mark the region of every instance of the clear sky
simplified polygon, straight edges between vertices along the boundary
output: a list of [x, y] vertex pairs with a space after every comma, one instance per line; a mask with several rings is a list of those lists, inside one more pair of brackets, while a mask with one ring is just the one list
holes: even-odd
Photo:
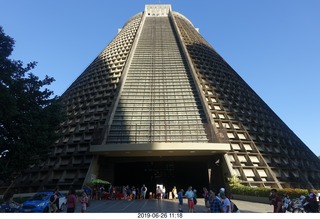
[[172, 4], [172, 9], [186, 16], [200, 31], [202, 35], [215, 49], [293, 131], [316, 155], [320, 156], [320, 115], [320, 0], [160, 0], [40, 0], [0, 0], [0, 24], [4, 29], [5, 33], [15, 39], [16, 43], [12, 58], [26, 63], [37, 60], [38, 65], [32, 72], [41, 78], [47, 75], [54, 77], [56, 81], [49, 87], [57, 95], [61, 95], [95, 58], [111, 41], [119, 30], [130, 17], [144, 10], [144, 4]]

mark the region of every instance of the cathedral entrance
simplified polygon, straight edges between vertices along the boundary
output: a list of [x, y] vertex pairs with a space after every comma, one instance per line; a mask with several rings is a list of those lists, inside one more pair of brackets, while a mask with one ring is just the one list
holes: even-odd
[[199, 190], [204, 186], [207, 186], [208, 182], [207, 164], [204, 162], [182, 162], [170, 161], [166, 162], [162, 161], [156, 161], [152, 162], [145, 162], [123, 163], [119, 163], [115, 165], [115, 183], [118, 185], [124, 185], [137, 186], [140, 188], [144, 183], [148, 188], [148, 192], [154, 192], [158, 183], [165, 186], [167, 191], [171, 191], [174, 186], [185, 189], [190, 185]]
[[[175, 185], [178, 190], [182, 189], [186, 190], [190, 185], [198, 191], [198, 196], [201, 196], [203, 187], [212, 188], [212, 186], [221, 186], [222, 170], [215, 164], [217, 160], [217, 156], [206, 157], [205, 155], [200, 157], [146, 157], [142, 158], [136, 157], [113, 158], [103, 157], [99, 163], [100, 168], [99, 175], [104, 175], [108, 179], [112, 179], [113, 185], [120, 186], [128, 185], [140, 188], [144, 183], [147, 187], [149, 192], [155, 193], [157, 184], [164, 185], [169, 193]], [[214, 178], [210, 176], [215, 176]]]

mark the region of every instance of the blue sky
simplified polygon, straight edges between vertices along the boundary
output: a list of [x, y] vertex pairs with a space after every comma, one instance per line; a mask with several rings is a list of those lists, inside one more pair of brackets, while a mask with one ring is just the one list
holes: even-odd
[[12, 58], [26, 62], [37, 61], [38, 65], [32, 72], [41, 78], [48, 74], [57, 80], [49, 87], [57, 95], [61, 95], [115, 36], [118, 31], [130, 17], [144, 10], [144, 5], [158, 3], [171, 4], [173, 9], [186, 16], [200, 31], [202, 35], [216, 50], [274, 111], [316, 155], [320, 156], [320, 144], [318, 140], [320, 133], [320, 94], [319, 90], [320, 84], [320, 0], [161, 0], [118, 0], [114, 1], [96, 0], [0, 0], [0, 24], [4, 29], [5, 33], [15, 39], [16, 43]]

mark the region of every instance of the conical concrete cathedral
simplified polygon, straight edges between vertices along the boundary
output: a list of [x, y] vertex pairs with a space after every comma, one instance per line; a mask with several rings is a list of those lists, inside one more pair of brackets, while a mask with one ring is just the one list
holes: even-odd
[[189, 184], [199, 189], [204, 186], [212, 188], [224, 186], [228, 177], [237, 176], [244, 185], [255, 187], [291, 188], [320, 188], [320, 161], [311, 151], [202, 37], [188, 19], [180, 13], [172, 11], [170, 5], [145, 5], [145, 11], [130, 18], [112, 41], [62, 95], [67, 112], [67, 120], [62, 123], [59, 132], [62, 136], [51, 148], [51, 158], [41, 166], [32, 169], [15, 183], [20, 192], [29, 192], [59, 186], [61, 190], [66, 190], [72, 185], [79, 190], [88, 181], [95, 178], [105, 179], [116, 185], [134, 185], [140, 187], [144, 184], [152, 190], [158, 184], [164, 184], [170, 191], [173, 186], [185, 189]]

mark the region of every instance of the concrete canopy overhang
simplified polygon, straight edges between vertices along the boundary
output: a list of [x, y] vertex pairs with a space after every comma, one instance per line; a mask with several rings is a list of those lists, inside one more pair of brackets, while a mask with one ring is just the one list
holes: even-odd
[[230, 150], [230, 145], [227, 143], [150, 143], [146, 144], [113, 144], [97, 145], [93, 145], [89, 148], [91, 153], [105, 156], [114, 157], [133, 157], [157, 156], [207, 156], [209, 155], [225, 153]]

